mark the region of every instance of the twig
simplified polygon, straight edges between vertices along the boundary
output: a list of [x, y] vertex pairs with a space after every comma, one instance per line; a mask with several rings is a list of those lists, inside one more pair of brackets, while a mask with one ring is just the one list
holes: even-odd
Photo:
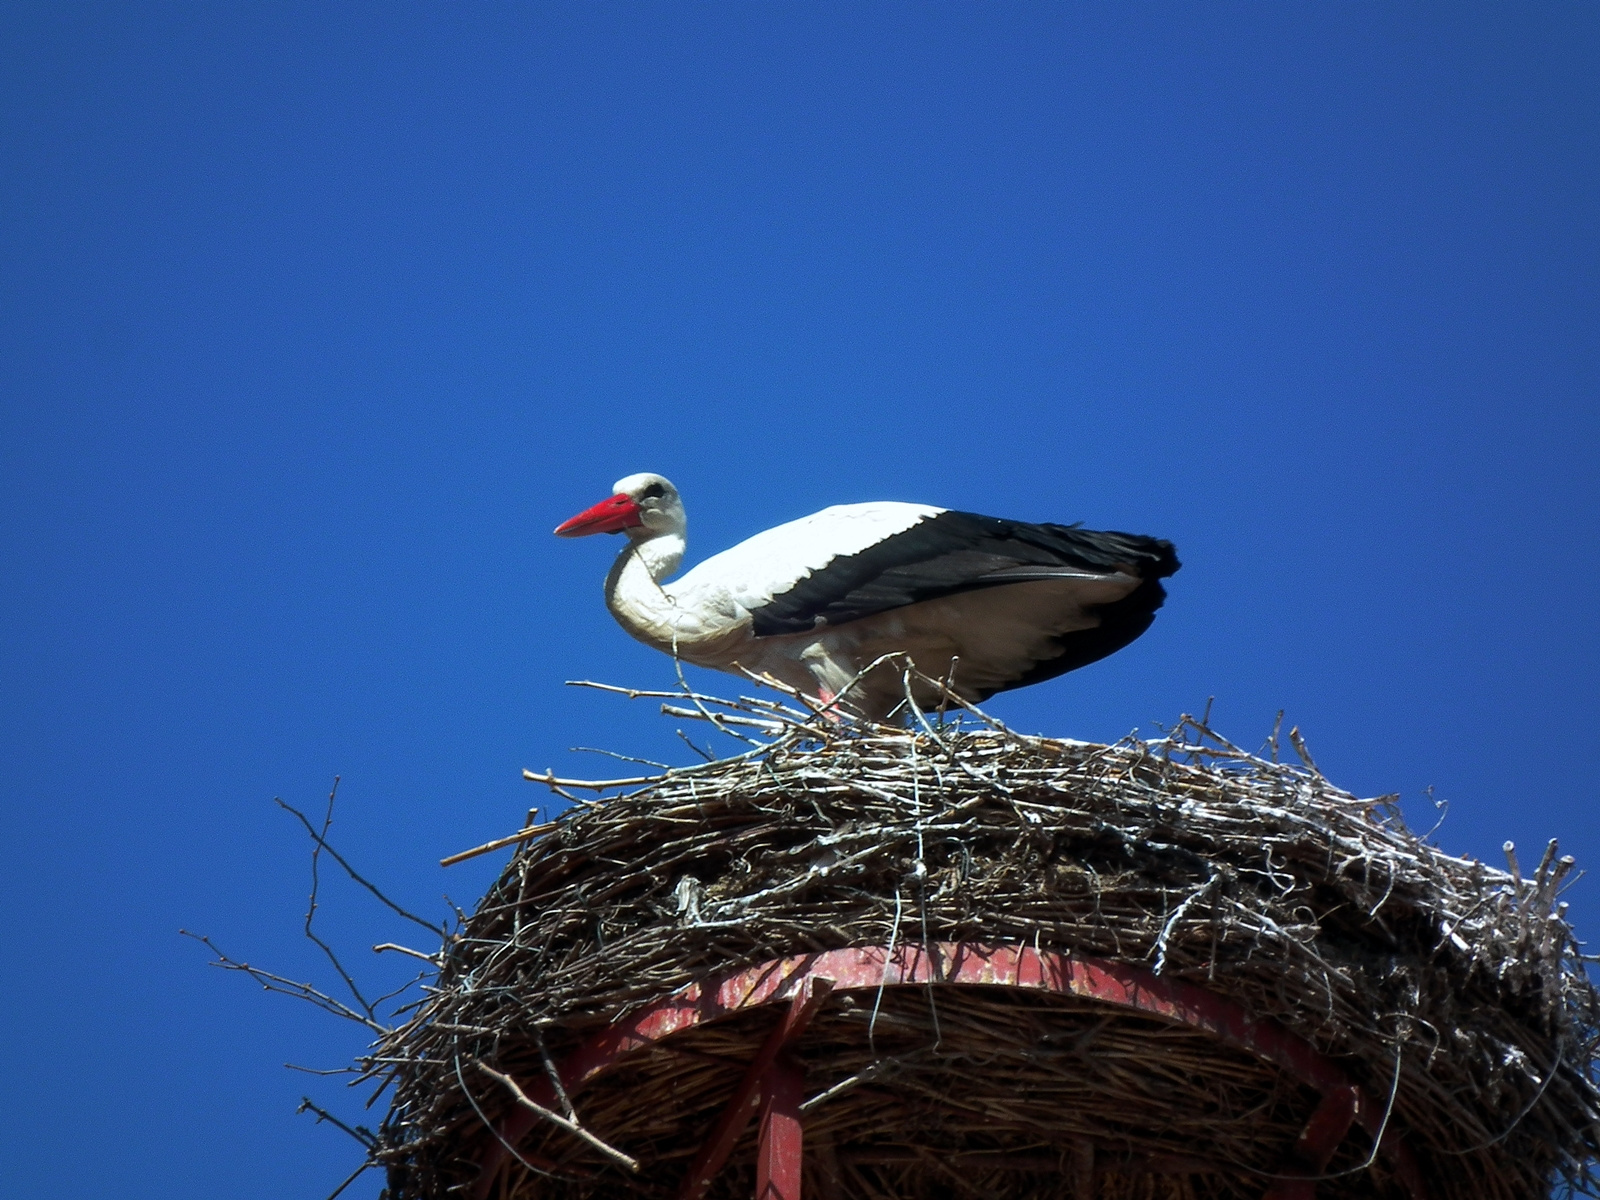
[[652, 776], [640, 776], [608, 780], [586, 780], [557, 777], [549, 768], [543, 775], [524, 768], [522, 775], [524, 780], [548, 785], [554, 787], [574, 788], [584, 790], [599, 791], [657, 783], [681, 771], [681, 769], [675, 769]]
[[[758, 729], [768, 733], [781, 731], [785, 727], [784, 723], [776, 720], [756, 718], [724, 713], [718, 715], [718, 720], [724, 723]], [[662, 703], [660, 710], [664, 715], [696, 720], [706, 720], [705, 714], [695, 709], [687, 708]]]
[[[336, 775], [328, 797], [327, 807], [320, 831], [313, 832], [314, 846], [311, 856], [311, 889], [303, 927], [305, 937], [321, 949], [356, 1001], [367, 1015], [375, 1019], [376, 1015], [373, 1005], [367, 1001], [331, 947], [314, 932], [313, 923], [318, 904], [319, 882], [319, 856], [326, 843], [326, 836], [332, 820], [335, 800], [340, 777]], [[310, 822], [297, 812], [304, 824], [310, 829]]]
[[297, 1114], [309, 1111], [316, 1115], [317, 1123], [328, 1122], [352, 1137], [370, 1151], [378, 1145], [378, 1138], [372, 1131], [360, 1126], [353, 1127], [343, 1121], [330, 1112], [316, 1104], [308, 1097], [303, 1096], [301, 1104], [296, 1110]]
[[704, 761], [710, 763], [717, 761], [717, 756], [713, 753], [698, 746], [680, 729], [674, 731], [677, 737]]
[[1297, 754], [1309, 769], [1319, 777], [1323, 774], [1310, 754], [1308, 747], [1297, 726], [1292, 726], [1289, 732], [1289, 738]]
[[551, 1057], [545, 1044], [542, 1029], [536, 1026], [534, 1032], [536, 1041], [546, 1073], [566, 1115], [573, 1120], [577, 1120], [575, 1109], [559, 1072]]
[[373, 953], [396, 952], [413, 957], [436, 967], [440, 964], [437, 956], [428, 954], [394, 943], [379, 943], [372, 947]]
[[902, 896], [897, 883], [895, 894], [895, 909], [888, 947], [884, 956], [882, 973], [876, 994], [868, 1026], [868, 1041], [874, 1055], [877, 1055], [874, 1033], [897, 941], [903, 908]]
[[432, 963], [432, 970], [426, 970], [389, 992], [376, 997], [373, 1002], [375, 1008], [399, 996], [424, 979], [437, 974], [438, 967], [437, 963]]
[[358, 1167], [324, 1199], [327, 1200], [335, 1200], [366, 1171], [378, 1165], [375, 1161], [369, 1159]]
[[631, 762], [665, 771], [671, 769], [669, 764], [659, 762], [631, 755], [624, 754], [602, 748], [583, 746], [574, 746], [569, 749], [574, 753], [590, 753], [609, 757], [620, 761]]
[[551, 1172], [537, 1166], [520, 1153], [500, 1132], [498, 1127], [483, 1112], [476, 1099], [466, 1084], [461, 1071], [459, 1055], [454, 1055], [453, 1060], [454, 1074], [462, 1093], [483, 1126], [487, 1128], [508, 1154], [533, 1173], [548, 1178], [559, 1178]]
[[1554, 1063], [1541, 1081], [1535, 1093], [1518, 1112], [1500, 1133], [1489, 1139], [1460, 1150], [1449, 1149], [1441, 1152], [1448, 1154], [1458, 1156], [1480, 1152], [1502, 1142], [1517, 1128], [1544, 1096], [1548, 1088], [1562, 1066], [1562, 1053], [1558, 1047]]
[[[456, 864], [508, 846], [534, 839], [559, 827], [559, 822], [552, 822], [541, 825], [527, 826], [515, 834], [500, 838], [474, 848], [447, 857], [440, 860], [441, 867], [448, 867]], [[528, 773], [524, 772], [525, 777], [529, 777]]]
[[[689, 700], [698, 710], [702, 717], [723, 733], [746, 744], [759, 747], [761, 743], [722, 725], [718, 716], [700, 700], [688, 684], [683, 673], [682, 661], [679, 655], [677, 629], [674, 627], [671, 657], [683, 697]], [[714, 761], [715, 756], [709, 756], [708, 761]]]
[[394, 902], [378, 888], [362, 876], [329, 844], [318, 833], [303, 813], [279, 799], [275, 799], [276, 803], [297, 818], [316, 842], [344, 869], [351, 879], [364, 887], [382, 903], [400, 916], [430, 930], [442, 939], [447, 935], [444, 928], [417, 916]]
[[223, 969], [241, 972], [256, 980], [264, 989], [304, 1000], [337, 1016], [351, 1020], [385, 1036], [392, 1032], [389, 1028], [378, 1022], [371, 1014], [360, 1012], [315, 988], [309, 984], [298, 982], [233, 959], [224, 954], [208, 937], [180, 929], [179, 933], [204, 944], [216, 957], [212, 965]]
[[361, 1068], [349, 1066], [339, 1068], [321, 1069], [312, 1068], [286, 1061], [283, 1066], [288, 1069], [301, 1073], [317, 1076], [330, 1076], [350, 1074], [362, 1074]]
[[533, 1101], [510, 1076], [495, 1070], [479, 1060], [472, 1060], [472, 1065], [508, 1088], [517, 1102], [529, 1110], [578, 1137], [611, 1160], [635, 1173], [641, 1168], [637, 1160], [609, 1145], [585, 1129], [574, 1120], [568, 1118]]

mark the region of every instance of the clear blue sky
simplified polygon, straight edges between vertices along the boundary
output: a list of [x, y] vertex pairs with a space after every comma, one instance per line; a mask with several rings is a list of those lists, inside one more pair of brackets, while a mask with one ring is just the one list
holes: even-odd
[[[283, 1071], [284, 1059], [330, 1067], [359, 1049], [361, 1035], [210, 969], [179, 925], [296, 975], [320, 971], [297, 934], [307, 880], [304, 846], [271, 797], [312, 805], [343, 775], [337, 842], [401, 898], [431, 910], [476, 900], [499, 860], [440, 870], [436, 859], [514, 828], [539, 796], [519, 768], [583, 767], [575, 743], [683, 759], [670, 724], [642, 706], [562, 689], [572, 676], [661, 686], [670, 665], [615, 629], [600, 600], [612, 539], [558, 543], [548, 530], [634, 470], [667, 473], [688, 498], [692, 557], [832, 502], [898, 499], [1169, 536], [1186, 562], [1154, 630], [1115, 659], [993, 704], [1002, 718], [1035, 732], [1108, 739], [1215, 701], [1220, 728], [1257, 745], [1285, 707], [1333, 779], [1365, 794], [1401, 791], [1415, 823], [1433, 824], [1426, 786], [1451, 802], [1440, 843], [1495, 860], [1508, 836], [1532, 859], [1548, 836], [1600, 866], [1590, 741], [1597, 726], [1596, 384], [1600, 382], [1600, 10], [1589, 4], [556, 4], [394, 1], [292, 5], [12, 3], [0, 10], [0, 872], [9, 930], [0, 968], [0, 1192], [29, 1197], [321, 1197], [358, 1157], [342, 1136], [292, 1113], [303, 1090], [343, 1106], [339, 1086]], [[327, 925], [365, 972], [389, 977], [364, 946], [406, 934], [348, 889], [331, 890]], [[1581, 927], [1600, 930], [1600, 891], [1585, 881], [1573, 893]]]

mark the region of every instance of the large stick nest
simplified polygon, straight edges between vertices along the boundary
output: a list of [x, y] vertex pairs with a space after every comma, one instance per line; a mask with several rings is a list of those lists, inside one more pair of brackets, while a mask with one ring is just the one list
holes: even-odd
[[[578, 802], [543, 835], [528, 837], [477, 910], [445, 945], [440, 974], [424, 1003], [367, 1060], [396, 1089], [375, 1157], [389, 1168], [391, 1200], [455, 1195], [471, 1185], [495, 1123], [518, 1104], [499, 1073], [531, 1084], [586, 1035], [696, 979], [797, 952], [939, 940], [1019, 944], [1124, 961], [1204, 987], [1312, 1043], [1360, 1084], [1409, 1143], [1435, 1198], [1526, 1199], [1561, 1185], [1595, 1195], [1597, 997], [1557, 893], [1572, 861], [1548, 851], [1530, 878], [1447, 855], [1407, 829], [1389, 799], [1363, 800], [1333, 786], [1306, 757], [1295, 765], [1248, 754], [1187, 717], [1168, 737], [1103, 745], [1018, 735], [972, 711], [957, 722], [915, 710], [905, 727], [845, 722], [752, 700], [728, 703], [697, 697], [693, 708], [762, 735], [748, 754], [633, 781], [604, 802]], [[820, 1194], [866, 1200], [918, 1196], [1260, 1197], [1317, 1099], [1304, 1085], [1198, 1031], [1080, 1000], [998, 988], [889, 989], [874, 1005], [835, 996], [797, 1046], [807, 1072], [807, 1177]], [[774, 1017], [768, 1008], [706, 1025], [642, 1052], [570, 1098], [588, 1139], [543, 1119], [517, 1149], [541, 1171], [512, 1161], [495, 1184], [498, 1197], [670, 1196]], [[1390, 1197], [1403, 1191], [1358, 1128], [1332, 1162], [1319, 1196]], [[750, 1130], [709, 1194], [750, 1195], [755, 1143]]]

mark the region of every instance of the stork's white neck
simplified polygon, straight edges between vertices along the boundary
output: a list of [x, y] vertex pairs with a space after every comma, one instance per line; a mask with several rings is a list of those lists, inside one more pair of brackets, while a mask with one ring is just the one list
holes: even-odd
[[627, 633], [649, 644], [670, 648], [681, 617], [672, 598], [663, 588], [660, 581], [677, 570], [686, 549], [685, 537], [680, 533], [669, 532], [630, 541], [614, 562], [606, 579], [605, 592], [608, 607]]
[[686, 551], [686, 539], [683, 533], [675, 531], [666, 531], [630, 539], [631, 544], [618, 559], [618, 564], [631, 553], [642, 563], [651, 581], [657, 583], [676, 572]]

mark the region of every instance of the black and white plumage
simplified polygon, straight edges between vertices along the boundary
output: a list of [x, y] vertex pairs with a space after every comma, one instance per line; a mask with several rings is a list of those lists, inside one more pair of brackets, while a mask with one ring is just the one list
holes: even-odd
[[[828, 701], [878, 657], [903, 651], [926, 676], [951, 678], [956, 692], [975, 701], [1085, 666], [1125, 646], [1148, 628], [1166, 596], [1161, 581], [1179, 568], [1172, 544], [1156, 538], [1053, 524], [1032, 524], [901, 502], [842, 505], [769, 529], [707, 560], [672, 582], [685, 550], [686, 518], [678, 492], [663, 476], [643, 473], [617, 481], [614, 495], [557, 527], [560, 537], [622, 531], [630, 540], [606, 576], [606, 604], [633, 637], [694, 665], [767, 675]], [[903, 695], [898, 673], [875, 680], [870, 672], [846, 697], [852, 711], [873, 717], [884, 715]]]

